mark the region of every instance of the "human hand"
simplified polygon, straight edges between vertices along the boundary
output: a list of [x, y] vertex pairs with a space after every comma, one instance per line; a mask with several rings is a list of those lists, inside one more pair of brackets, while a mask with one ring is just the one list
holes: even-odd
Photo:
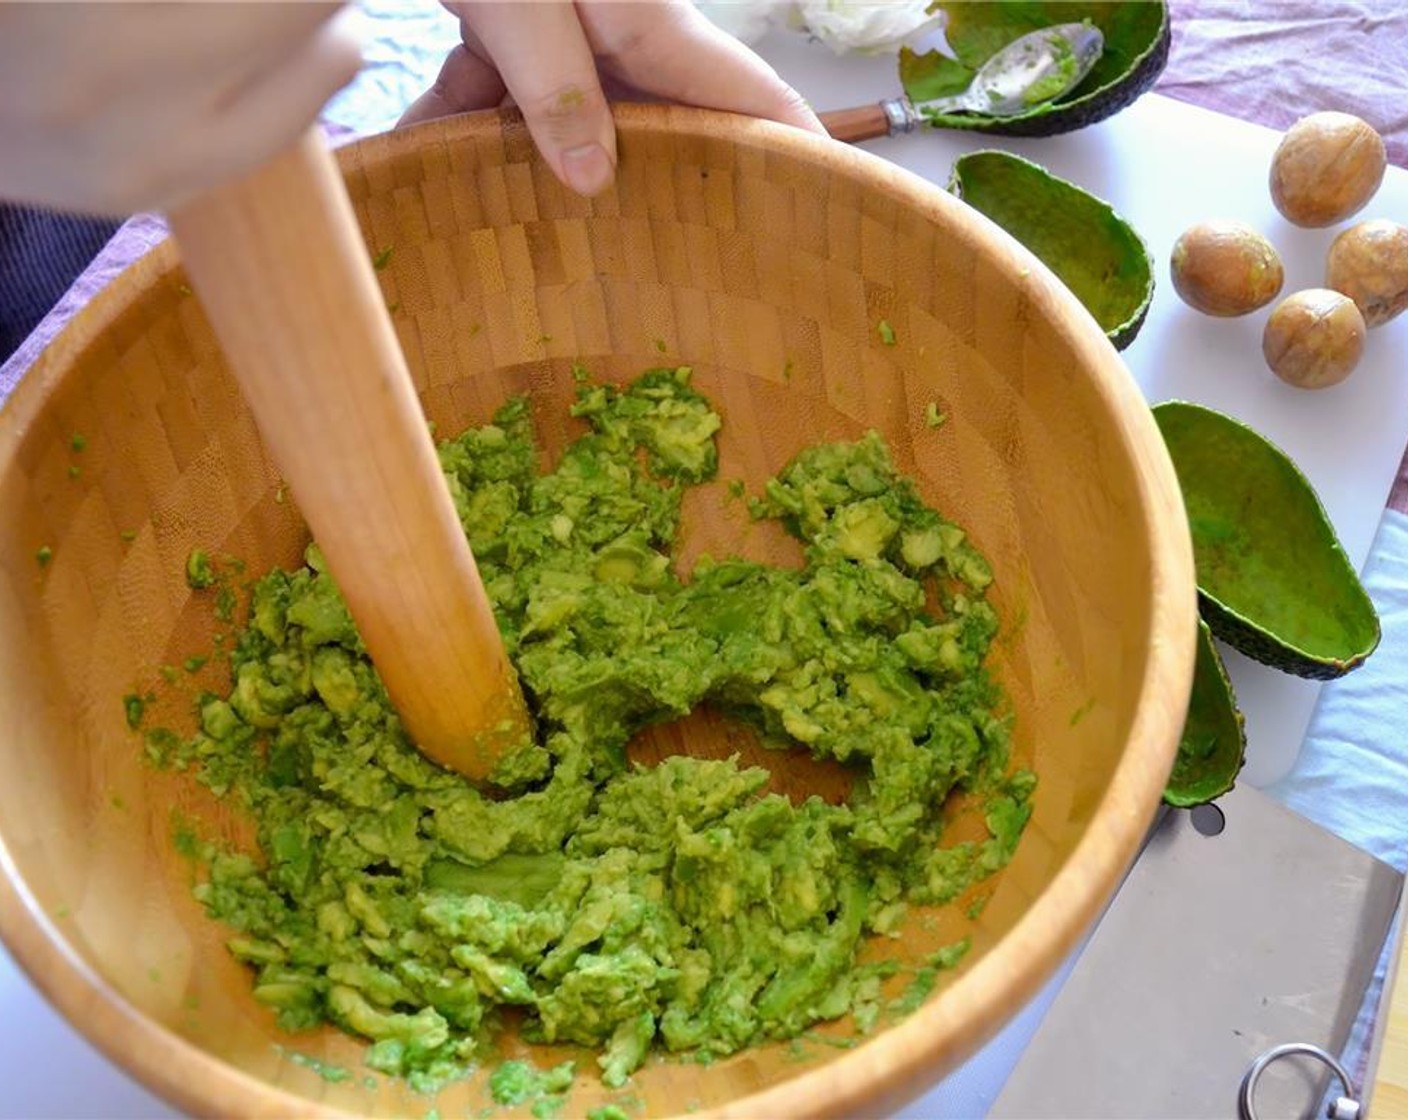
[[522, 112], [537, 146], [559, 179], [582, 195], [597, 194], [613, 181], [616, 159], [615, 132], [602, 80], [652, 97], [768, 118], [823, 134], [824, 129], [803, 99], [758, 56], [709, 21], [687, 0], [508, 0], [444, 0], [447, 7], [460, 18], [463, 45], [450, 52], [433, 87], [413, 103], [400, 120], [402, 125], [458, 112], [495, 106], [508, 94]]
[[316, 117], [329, 97], [354, 77], [361, 63], [360, 48], [335, 16], [342, 5], [318, 2], [0, 4], [0, 153], [0, 197], [70, 210], [123, 215], [142, 209], [167, 208], [228, 177], [252, 168], [291, 143]]

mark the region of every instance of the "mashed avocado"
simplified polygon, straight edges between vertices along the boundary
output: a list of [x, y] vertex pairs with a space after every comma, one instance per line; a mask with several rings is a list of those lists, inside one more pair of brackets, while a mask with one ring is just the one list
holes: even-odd
[[[204, 845], [199, 900], [236, 932], [228, 948], [253, 970], [255, 995], [292, 1031], [329, 1021], [371, 1041], [368, 1065], [431, 1087], [491, 1053], [486, 1044], [511, 1008], [524, 1037], [596, 1047], [605, 1084], [620, 1086], [654, 1048], [709, 1058], [849, 1013], [874, 1021], [882, 966], [857, 967], [857, 949], [868, 934], [894, 930], [907, 903], [942, 903], [1008, 860], [1029, 812], [1031, 774], [1006, 775], [1009, 742], [1001, 692], [982, 665], [997, 623], [983, 596], [991, 572], [960, 530], [924, 504], [876, 436], [804, 450], [755, 500], [754, 516], [775, 518], [805, 543], [805, 565], [792, 571], [735, 559], [700, 563], [686, 583], [671, 560], [684, 488], [714, 475], [719, 418], [681, 370], [653, 370], [624, 389], [581, 383], [573, 412], [591, 428], [541, 474], [527, 400], [510, 400], [490, 424], [440, 444], [439, 457], [538, 726], [535, 740], [505, 758], [483, 791], [428, 761], [408, 742], [315, 546], [304, 569], [271, 572], [254, 586], [248, 621], [232, 651], [230, 691], [201, 697], [195, 737], [154, 752], [244, 805], [257, 825], [257, 854]], [[767, 772], [726, 761], [677, 756], [650, 768], [627, 765], [625, 747], [638, 728], [682, 716], [704, 703], [755, 726], [766, 742], [849, 763], [858, 776], [848, 804], [763, 793]], [[988, 794], [988, 841], [942, 847], [944, 798], [958, 787]], [[498, 1074], [496, 1097], [560, 1091], [514, 1066]], [[915, 1006], [962, 949], [935, 958], [910, 1003]]]

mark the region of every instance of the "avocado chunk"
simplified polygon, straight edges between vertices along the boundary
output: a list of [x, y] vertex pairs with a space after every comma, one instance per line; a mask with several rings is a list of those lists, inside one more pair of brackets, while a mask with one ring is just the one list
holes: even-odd
[[960, 157], [954, 164], [948, 189], [964, 201], [1007, 230], [1053, 270], [1094, 317], [1116, 347], [1122, 350], [1133, 341], [1144, 321], [1154, 289], [1153, 266], [1149, 251], [1140, 236], [1109, 204], [1030, 161], [1003, 151], [981, 150]]
[[1188, 711], [1173, 769], [1164, 792], [1164, 801], [1171, 806], [1188, 808], [1211, 801], [1232, 789], [1245, 758], [1245, 719], [1236, 705], [1235, 696], [1210, 628], [1200, 620], [1194, 676]]
[[1014, 116], [993, 117], [971, 112], [922, 112], [932, 127], [975, 130], [997, 135], [1046, 136], [1076, 130], [1115, 114], [1153, 86], [1167, 63], [1171, 39], [1170, 15], [1163, 0], [1100, 3], [952, 0], [934, 5], [946, 16], [945, 37], [953, 56], [935, 50], [919, 55], [905, 48], [900, 57], [900, 76], [905, 92], [915, 104], [964, 91], [981, 65], [1019, 36], [1055, 24], [1087, 21], [1100, 28], [1105, 40], [1102, 55], [1085, 80], [1064, 95]]
[[1320, 680], [1339, 677], [1362, 664], [1379, 644], [1380, 625], [1376, 610], [1358, 578], [1312, 485], [1284, 452], [1245, 424], [1214, 410], [1184, 401], [1167, 401], [1152, 408], [1183, 491], [1192, 537], [1201, 612], [1216, 636], [1253, 659], [1296, 675]]

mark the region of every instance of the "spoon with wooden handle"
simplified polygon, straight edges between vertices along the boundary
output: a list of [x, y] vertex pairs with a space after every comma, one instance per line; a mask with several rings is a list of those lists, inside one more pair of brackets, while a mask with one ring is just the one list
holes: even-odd
[[309, 130], [293, 148], [242, 179], [218, 187], [169, 214], [186, 268], [276, 464], [287, 479], [409, 736], [428, 757], [473, 779], [483, 778], [505, 751], [524, 741], [530, 725], [521, 693], [437, 459], [429, 431], [336, 163], [317, 130]]
[[933, 115], [964, 112], [989, 117], [1018, 116], [1069, 92], [1083, 81], [1103, 53], [1104, 39], [1099, 27], [1083, 23], [1069, 23], [1036, 29], [1012, 41], [986, 61], [975, 74], [968, 88], [958, 94], [915, 103], [904, 94], [875, 104], [822, 112], [819, 118], [833, 139], [851, 143], [912, 132]]

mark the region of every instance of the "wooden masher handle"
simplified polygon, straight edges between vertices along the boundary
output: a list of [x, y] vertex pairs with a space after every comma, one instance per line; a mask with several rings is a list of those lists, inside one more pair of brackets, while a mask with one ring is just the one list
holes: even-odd
[[519, 687], [436, 456], [433, 443], [337, 165], [317, 130], [309, 130], [294, 147], [256, 171], [179, 207], [169, 218], [188, 272], [278, 468], [288, 481], [407, 731], [426, 755], [473, 778], [483, 777], [508, 745], [518, 742], [528, 725]]

